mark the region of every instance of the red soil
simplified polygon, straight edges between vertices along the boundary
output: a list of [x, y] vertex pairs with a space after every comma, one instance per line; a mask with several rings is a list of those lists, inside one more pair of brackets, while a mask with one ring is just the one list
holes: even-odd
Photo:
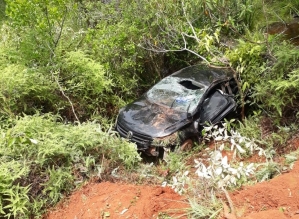
[[164, 212], [168, 215], [182, 218], [186, 218], [180, 216], [184, 215], [185, 210], [188, 206], [187, 201], [177, 194], [170, 188], [166, 187], [165, 188], [154, 186], [143, 186], [122, 184], [116, 183], [105, 182], [101, 183], [94, 183], [88, 184], [73, 194], [69, 199], [69, 200], [59, 206], [48, 214], [47, 219], [106, 219], [128, 218], [145, 219], [156, 218]]
[[[64, 203], [59, 206], [48, 214], [47, 219], [71, 219], [124, 218], [132, 218], [145, 219], [156, 218], [164, 212], [168, 215], [176, 217], [183, 215], [188, 206], [186, 200], [177, 194], [172, 189], [153, 186], [140, 186], [105, 182], [103, 183], [94, 183], [88, 184], [76, 192]], [[238, 219], [299, 219], [299, 162], [297, 162], [292, 170], [277, 177], [267, 182], [263, 182], [252, 186], [247, 186], [238, 191], [231, 193], [230, 196], [234, 204], [236, 215]]]
[[[172, 189], [155, 186], [142, 186], [105, 182], [103, 183], [89, 183], [79, 190], [70, 196], [68, 200], [58, 206], [53, 210], [49, 212], [45, 219], [113, 219], [124, 218], [141, 219], [162, 218], [163, 212], [167, 215], [177, 218], [186, 218], [185, 216], [179, 217], [185, 214], [185, 209], [188, 207], [187, 200], [175, 193]], [[299, 219], [299, 161], [294, 164], [294, 168], [288, 172], [280, 175], [269, 181], [260, 183], [250, 186], [246, 186], [238, 191], [230, 193], [230, 197], [233, 203], [235, 210], [235, 215], [231, 215], [226, 219]], [[297, 149], [299, 145], [299, 140], [296, 138], [288, 144], [293, 149]]]
[[281, 175], [267, 182], [259, 183], [255, 185], [242, 188], [242, 190], [232, 193], [231, 197], [236, 209], [236, 215], [241, 216], [245, 219], [282, 219], [286, 218], [299, 219], [299, 162], [297, 162], [292, 170], [287, 173]]

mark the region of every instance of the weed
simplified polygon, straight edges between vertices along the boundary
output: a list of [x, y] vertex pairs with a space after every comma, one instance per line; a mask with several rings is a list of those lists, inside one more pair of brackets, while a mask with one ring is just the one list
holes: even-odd
[[215, 200], [217, 199], [210, 199], [209, 201], [203, 202], [198, 202], [198, 200], [194, 199], [189, 199], [190, 208], [188, 212], [189, 216], [189, 217], [194, 218], [216, 218], [216, 217], [220, 212], [222, 209], [221, 203]]
[[294, 162], [298, 160], [299, 156], [299, 151], [297, 148], [297, 150], [290, 153], [286, 155], [285, 156], [286, 159], [285, 162], [287, 165], [291, 165], [291, 167], [294, 163]]
[[281, 169], [279, 164], [274, 162], [266, 162], [268, 163], [258, 165], [259, 167], [255, 175], [255, 176], [259, 182], [260, 182], [272, 179], [276, 175], [281, 173]]

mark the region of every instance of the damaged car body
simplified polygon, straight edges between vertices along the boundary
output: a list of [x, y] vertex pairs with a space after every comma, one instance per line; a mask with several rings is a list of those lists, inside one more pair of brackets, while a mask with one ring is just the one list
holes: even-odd
[[180, 70], [164, 78], [150, 89], [138, 99], [121, 109], [117, 118], [115, 129], [121, 137], [126, 138], [135, 143], [138, 150], [152, 156], [157, 156], [161, 155], [161, 151], [168, 151], [178, 147], [184, 148], [192, 144], [192, 140], [200, 138], [202, 128], [206, 124], [216, 124], [229, 114], [235, 111], [237, 105], [235, 99], [238, 89], [232, 72], [226, 69], [214, 68], [203, 65], [195, 65]]

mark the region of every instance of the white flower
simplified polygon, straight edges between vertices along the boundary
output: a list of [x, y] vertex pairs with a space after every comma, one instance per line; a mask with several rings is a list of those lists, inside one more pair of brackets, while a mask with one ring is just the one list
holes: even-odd
[[210, 127], [204, 127], [204, 130], [208, 132], [209, 130], [210, 132], [213, 128], [213, 126], [208, 126]]
[[215, 161], [221, 161], [222, 159], [222, 155], [220, 151], [216, 151], [214, 152], [215, 154], [215, 158], [214, 156]]
[[178, 180], [174, 175], [173, 177], [173, 183], [176, 184], [177, 184]]
[[230, 136], [228, 134], [226, 129], [224, 132], [224, 140], [230, 139], [229, 138]]
[[234, 184], [235, 185], [236, 185], [237, 179], [235, 177], [231, 177], [230, 179], [230, 183]]
[[245, 140], [244, 137], [240, 137], [239, 139], [239, 143], [245, 142], [243, 141]]

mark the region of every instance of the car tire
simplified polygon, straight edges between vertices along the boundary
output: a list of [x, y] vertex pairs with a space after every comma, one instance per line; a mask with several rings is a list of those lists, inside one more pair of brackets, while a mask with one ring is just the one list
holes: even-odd
[[179, 151], [183, 152], [190, 151], [193, 147], [193, 143], [192, 139], [187, 139], [185, 140], [184, 140], [180, 146]]

